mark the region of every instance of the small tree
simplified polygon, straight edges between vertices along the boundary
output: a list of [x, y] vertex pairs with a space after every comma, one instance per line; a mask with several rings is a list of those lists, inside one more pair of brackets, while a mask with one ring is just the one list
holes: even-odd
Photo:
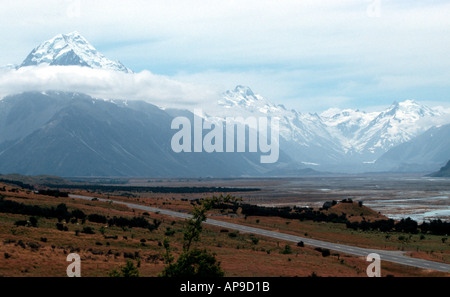
[[15, 226], [27, 226], [28, 222], [25, 220], [19, 220], [15, 222]]
[[200, 234], [202, 230], [202, 222], [206, 220], [206, 213], [211, 207], [211, 202], [205, 199], [200, 206], [194, 206], [193, 215], [191, 218], [187, 220], [186, 225], [186, 229], [184, 235], [184, 244], [183, 249], [188, 252], [194, 240], [198, 242]]
[[284, 250], [280, 253], [285, 254], [292, 254], [292, 250], [290, 245], [285, 245]]
[[101, 226], [99, 230], [99, 231], [103, 236], [105, 234], [106, 230], [107, 229], [103, 226]]
[[326, 249], [323, 249], [322, 251], [322, 255], [323, 257], [327, 257], [330, 256], [331, 252], [330, 254], [330, 250]]
[[165, 263], [170, 265], [174, 260], [174, 258], [171, 252], [169, 241], [166, 237], [163, 242], [163, 246], [165, 250], [164, 259]]
[[194, 209], [192, 217], [186, 221], [184, 237], [183, 252], [174, 264], [172, 259], [174, 259], [170, 252], [170, 247], [168, 239], [164, 240], [165, 255], [164, 256], [165, 262], [168, 264], [160, 275], [163, 277], [186, 277], [190, 276], [203, 277], [223, 277], [224, 273], [220, 266], [220, 262], [217, 261], [214, 254], [204, 249], [199, 249], [195, 248], [191, 250], [192, 243], [199, 240], [202, 229], [202, 222], [206, 221], [206, 213], [212, 206], [212, 199], [205, 199], [201, 201], [200, 206], [194, 206]]
[[38, 219], [34, 217], [30, 217], [29, 220], [31, 226], [33, 227], [37, 227], [38, 220], [36, 220]]
[[95, 233], [92, 227], [86, 227], [88, 226], [82, 228], [84, 229], [80, 232], [87, 234], [95, 234]]
[[[138, 269], [134, 264], [132, 260], [127, 260], [127, 261], [126, 265], [120, 267], [119, 270], [115, 269], [110, 272], [109, 275], [111, 277], [139, 277], [139, 271]], [[138, 261], [138, 266], [140, 265]]]
[[223, 277], [224, 273], [220, 267], [220, 264], [215, 257], [215, 254], [209, 252], [206, 250], [194, 249], [189, 251], [182, 253], [176, 263], [168, 265], [161, 274], [162, 277], [190, 277], [194, 276], [199, 277]]

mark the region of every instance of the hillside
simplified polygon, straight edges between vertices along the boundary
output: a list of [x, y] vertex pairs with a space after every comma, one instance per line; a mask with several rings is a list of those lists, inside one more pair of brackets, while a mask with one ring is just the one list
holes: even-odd
[[180, 177], [260, 176], [283, 165], [291, 163], [289, 158], [282, 151], [277, 164], [260, 164], [259, 153], [237, 153], [233, 154], [215, 153], [175, 153], [171, 148], [171, 140], [176, 131], [171, 129], [171, 122], [176, 115], [175, 111], [168, 112], [151, 104], [143, 102], [112, 102], [93, 98], [83, 94], [67, 92], [29, 92], [7, 97], [0, 101], [0, 172], [4, 174], [13, 173], [32, 175], [83, 176], [127, 176]]
[[345, 214], [349, 221], [353, 222], [357, 221], [358, 222], [365, 220], [369, 221], [385, 220], [389, 218], [377, 212], [372, 209], [365, 206], [361, 203], [358, 202], [348, 201], [346, 202], [341, 202], [334, 205], [325, 212], [329, 214], [333, 213], [339, 215], [339, 216]]
[[450, 177], [450, 160], [448, 163], [437, 172], [434, 173], [430, 176], [435, 177]]
[[391, 149], [376, 161], [375, 166], [388, 169], [392, 171], [403, 172], [432, 172], [437, 170], [445, 162], [450, 159], [450, 124], [431, 128], [424, 133], [409, 141], [401, 144]]

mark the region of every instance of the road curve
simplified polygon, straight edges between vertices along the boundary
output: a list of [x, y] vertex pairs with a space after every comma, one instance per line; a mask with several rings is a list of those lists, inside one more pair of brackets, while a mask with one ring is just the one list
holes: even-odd
[[[325, 248], [331, 250], [362, 257], [366, 257], [372, 253], [376, 253], [380, 256], [381, 260], [419, 268], [439, 271], [449, 273], [450, 271], [450, 265], [448, 264], [408, 257], [397, 251], [389, 251], [363, 248], [317, 240], [284, 233], [257, 228], [236, 224], [211, 219], [207, 219], [205, 223], [211, 225], [259, 235], [296, 243], [303, 241], [304, 244], [316, 247]], [[158, 213], [174, 217], [186, 219], [191, 217], [191, 215], [174, 211], [156, 208], [137, 204], [111, 200], [110, 199], [96, 198], [100, 201], [111, 201], [114, 203], [125, 205], [133, 209], [137, 209], [150, 212]], [[76, 195], [69, 195], [69, 197], [87, 200], [91, 200], [95, 197]]]

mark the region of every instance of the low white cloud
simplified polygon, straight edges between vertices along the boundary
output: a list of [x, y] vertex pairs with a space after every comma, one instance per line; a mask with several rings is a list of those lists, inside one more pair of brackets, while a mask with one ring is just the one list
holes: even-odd
[[77, 66], [31, 66], [18, 69], [3, 69], [0, 73], [0, 97], [28, 91], [46, 91], [50, 90], [59, 91], [78, 92], [87, 94], [97, 98], [110, 99], [142, 100], [163, 107], [170, 107], [187, 108], [207, 104], [212, 101], [217, 101], [218, 93], [208, 86], [182, 82], [160, 75], [156, 75], [148, 71], [130, 74]]
[[441, 126], [450, 124], [450, 113], [445, 113], [441, 115], [436, 117], [428, 117], [420, 119], [417, 122], [417, 126], [427, 129], [428, 129], [435, 126], [439, 127]]

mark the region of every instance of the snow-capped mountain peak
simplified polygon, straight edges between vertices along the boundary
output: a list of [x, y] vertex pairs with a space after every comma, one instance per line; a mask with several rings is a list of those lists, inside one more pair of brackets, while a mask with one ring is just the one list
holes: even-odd
[[252, 90], [247, 86], [245, 86], [239, 85], [235, 87], [234, 92], [237, 93], [241, 94], [245, 96], [254, 96], [254, 94]]
[[238, 107], [244, 110], [251, 112], [258, 112], [266, 114], [276, 112], [282, 109], [282, 107], [278, 107], [267, 99], [259, 95], [254, 93], [249, 87], [245, 86], [237, 85], [234, 90], [229, 90], [224, 93], [222, 99], [218, 102], [220, 106], [227, 108], [231, 108]]
[[235, 89], [226, 91], [218, 102], [219, 109], [213, 112], [214, 115], [220, 118], [231, 117], [240, 117], [244, 118], [253, 117], [267, 117], [271, 118], [275, 117], [279, 119], [279, 125], [278, 130], [283, 143], [283, 150], [296, 160], [305, 164], [318, 164], [333, 160], [340, 153], [335, 151], [339, 149], [333, 136], [328, 132], [319, 115], [307, 113], [301, 113], [294, 110], [288, 110], [285, 106], [273, 104], [269, 99], [253, 92], [249, 87], [241, 86], [237, 86]]
[[379, 114], [374, 120], [376, 122], [389, 122], [390, 125], [397, 125], [404, 126], [405, 130], [411, 128], [419, 120], [423, 118], [429, 118], [438, 117], [442, 115], [440, 111], [429, 108], [428, 106], [422, 105], [413, 100], [406, 100], [402, 102], [395, 102], [387, 109]]
[[21, 67], [45, 64], [53, 66], [65, 66], [74, 65], [88, 67], [98, 69], [102, 69], [126, 72], [127, 73], [132, 73], [132, 71], [119, 62], [110, 60], [97, 51], [79, 32], [75, 31], [67, 34], [60, 34], [47, 41], [44, 42], [34, 49], [27, 57], [20, 66]]
[[[349, 118], [358, 119], [358, 121], [354, 121], [348, 120], [349, 116], [345, 117], [345, 111], [328, 118], [327, 125], [338, 127], [340, 131], [347, 139], [347, 147], [351, 148], [351, 151], [361, 154], [368, 153], [373, 156], [376, 157], [393, 147], [410, 140], [414, 137], [423, 132], [432, 126], [433, 120], [443, 115], [437, 110], [432, 109], [413, 100], [406, 100], [401, 102], [395, 102], [382, 112], [366, 114], [360, 114]], [[351, 126], [351, 134], [345, 134]]]

